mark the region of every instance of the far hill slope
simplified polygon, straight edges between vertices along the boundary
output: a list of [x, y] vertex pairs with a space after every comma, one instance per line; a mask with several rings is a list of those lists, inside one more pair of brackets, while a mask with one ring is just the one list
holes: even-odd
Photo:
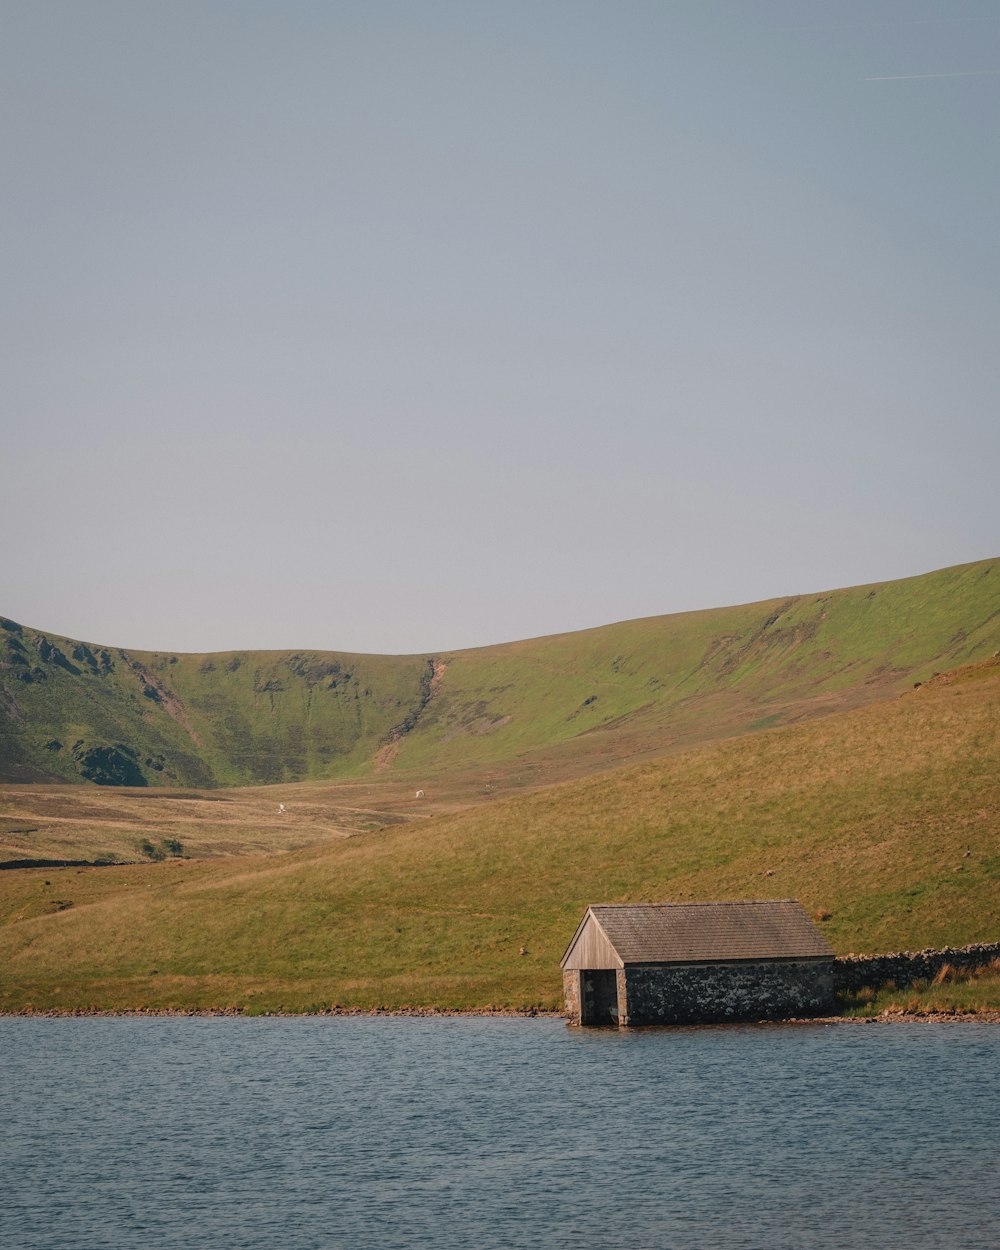
[[482, 794], [581, 775], [627, 760], [877, 701], [944, 669], [987, 657], [1000, 647], [1000, 560], [990, 560], [899, 581], [721, 609], [644, 619], [579, 632], [435, 656], [388, 657], [309, 652], [240, 652], [204, 655], [146, 653], [89, 645], [0, 620], [0, 781], [91, 781], [104, 784], [210, 786], [393, 775], [419, 784], [463, 782], [468, 792]]
[[696, 749], [424, 822], [418, 834], [408, 824], [278, 856], [0, 873], [0, 1010], [103, 1008], [323, 1009], [330, 1006], [555, 1007], [561, 994], [558, 960], [586, 905], [593, 902], [800, 897], [837, 950], [890, 950], [1000, 937], [1000, 796], [996, 773], [1000, 746], [1000, 665], [991, 660], [872, 707]]
[[438, 696], [430, 698], [416, 729], [400, 741], [394, 767], [415, 777], [468, 766], [482, 770], [487, 794], [491, 783], [542, 783], [610, 767], [623, 761], [817, 716], [890, 697], [937, 672], [991, 656], [1000, 646], [1000, 561], [990, 560], [904, 580], [735, 607], [636, 620], [600, 628], [442, 656], [444, 675]]

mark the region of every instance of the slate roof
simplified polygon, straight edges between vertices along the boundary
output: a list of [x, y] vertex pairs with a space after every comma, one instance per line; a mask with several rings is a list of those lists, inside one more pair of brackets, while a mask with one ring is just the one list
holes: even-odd
[[594, 905], [589, 909], [624, 963], [655, 963], [835, 957], [832, 949], [812, 923], [801, 903], [793, 899], [760, 901], [676, 903], [641, 905]]

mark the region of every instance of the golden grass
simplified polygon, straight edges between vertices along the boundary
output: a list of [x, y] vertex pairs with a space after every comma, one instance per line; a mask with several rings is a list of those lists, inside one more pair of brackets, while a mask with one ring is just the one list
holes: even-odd
[[919, 981], [913, 985], [900, 987], [890, 984], [878, 989], [866, 987], [853, 994], [844, 994], [841, 1009], [850, 1018], [868, 1018], [885, 1015], [995, 1015], [1000, 1013], [1000, 960], [989, 965], [976, 969], [957, 969], [945, 966], [931, 981]]
[[219, 790], [134, 789], [62, 785], [0, 785], [0, 861], [35, 860], [70, 860], [132, 862], [150, 859], [142, 844], [147, 843], [163, 853], [165, 842], [179, 841], [184, 857], [199, 858], [279, 852], [367, 832], [380, 827], [463, 808], [472, 802], [455, 787], [438, 789], [433, 795], [417, 801], [412, 785], [389, 779], [371, 783], [335, 783], [313, 782]]

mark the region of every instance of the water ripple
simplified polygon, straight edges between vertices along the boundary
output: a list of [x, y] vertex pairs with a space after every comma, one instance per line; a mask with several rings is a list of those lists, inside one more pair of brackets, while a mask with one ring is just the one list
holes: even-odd
[[1000, 1029], [971, 1025], [772, 1027], [618, 1033], [569, 1029], [553, 1021], [449, 1019], [6, 1019], [0, 1019], [0, 1052], [3, 1056], [0, 1243], [24, 1250], [199, 1250], [224, 1246], [242, 1250], [443, 1247], [521, 1248], [602, 1246], [676, 1250], [849, 1250], [864, 1246], [995, 1250], [1000, 1216]]

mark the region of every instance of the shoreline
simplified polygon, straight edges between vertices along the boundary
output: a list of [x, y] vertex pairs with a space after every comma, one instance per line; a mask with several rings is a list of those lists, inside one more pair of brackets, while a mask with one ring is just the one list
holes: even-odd
[[[125, 1010], [56, 1008], [37, 1009], [27, 1007], [8, 1011], [0, 1010], [0, 1019], [25, 1018], [108, 1018], [141, 1019], [206, 1018], [247, 1019], [401, 1018], [425, 1019], [442, 1018], [567, 1020], [565, 1014], [558, 1010], [537, 1009], [355, 1008], [333, 1008], [316, 1012], [249, 1012], [241, 1008], [156, 1008]], [[858, 1025], [908, 1023], [967, 1023], [1000, 1024], [1000, 1010], [973, 1012], [914, 1012], [886, 1010], [875, 1016], [844, 1016], [798, 1017], [776, 1020], [740, 1020], [702, 1024], [633, 1026], [634, 1030], [674, 1028], [678, 1029], [826, 1025]]]

